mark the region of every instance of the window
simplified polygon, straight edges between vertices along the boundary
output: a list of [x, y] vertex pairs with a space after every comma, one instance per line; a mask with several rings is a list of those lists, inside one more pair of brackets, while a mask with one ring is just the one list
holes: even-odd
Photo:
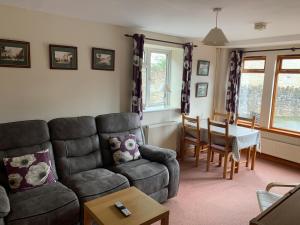
[[256, 57], [245, 57], [243, 61], [243, 65], [242, 70], [240, 84], [239, 99], [239, 103], [238, 110], [239, 116], [249, 118], [255, 115], [258, 124], [260, 121], [261, 106], [263, 89], [265, 64], [266, 58], [264, 57], [258, 56]]
[[[144, 56], [144, 60], [142, 72], [143, 106], [146, 111], [157, 110], [171, 108], [178, 108], [180, 103], [180, 97], [181, 79], [183, 55], [183, 50], [180, 49], [178, 50], [165, 47], [149, 45], [145, 45]], [[178, 55], [182, 55], [181, 57], [177, 57]], [[171, 69], [172, 71], [172, 77], [171, 77]], [[180, 65], [180, 68], [177, 66]]]
[[273, 97], [272, 113], [271, 120], [271, 128], [275, 128], [277, 129], [300, 133], [300, 55], [292, 55], [290, 56], [278, 56], [277, 61], [277, 68], [275, 78]]

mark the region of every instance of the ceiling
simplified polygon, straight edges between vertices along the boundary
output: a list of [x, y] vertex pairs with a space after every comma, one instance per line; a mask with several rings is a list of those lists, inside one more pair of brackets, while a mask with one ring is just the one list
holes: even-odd
[[[300, 0], [193, 0], [0, 0], [0, 4], [15, 6], [38, 11], [73, 17], [94, 21], [124, 26], [134, 28], [177, 36], [199, 38], [203, 38], [214, 25], [215, 21], [215, 16], [212, 11], [212, 7], [224, 7], [219, 17], [219, 25], [224, 31], [230, 41], [235, 41], [293, 35], [300, 34], [299, 26], [300, 20]], [[263, 31], [255, 31], [253, 23], [259, 21], [268, 22], [267, 29]]]

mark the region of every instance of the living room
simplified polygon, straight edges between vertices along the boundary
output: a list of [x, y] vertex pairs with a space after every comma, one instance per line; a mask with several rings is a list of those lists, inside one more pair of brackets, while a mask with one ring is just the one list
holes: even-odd
[[[181, 225], [192, 225], [297, 224], [299, 204], [292, 201], [300, 195], [300, 132], [300, 34], [291, 24], [296, 24], [300, 19], [299, 15], [300, 3], [295, 0], [285, 2], [270, 0], [245, 2], [236, 0], [224, 1], [158, 1], [116, 0], [112, 1], [30, 0], [0, 0], [0, 200], [0, 225], [60, 224], [64, 225], [87, 224], [92, 220], [99, 224], [150, 224], [162, 219], [162, 224]], [[133, 206], [123, 198], [118, 199], [132, 214], [126, 218], [115, 208], [110, 208], [92, 201], [106, 201], [112, 195], [128, 190], [139, 196], [143, 204], [149, 203], [148, 208]], [[48, 159], [47, 179], [35, 181], [26, 177], [42, 157]], [[133, 155], [123, 155], [113, 147], [124, 145], [127, 137], [135, 146]], [[222, 136], [229, 145], [219, 143], [226, 150], [220, 150], [212, 140], [215, 133], [210, 127], [224, 130]], [[128, 164], [121, 160], [127, 161], [128, 157], [134, 158]], [[23, 159], [31, 166], [22, 166]], [[24, 174], [23, 179], [15, 175]]]

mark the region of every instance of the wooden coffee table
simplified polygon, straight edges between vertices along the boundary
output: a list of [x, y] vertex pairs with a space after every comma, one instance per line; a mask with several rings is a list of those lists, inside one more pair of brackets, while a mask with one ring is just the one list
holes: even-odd
[[[136, 188], [135, 187], [131, 187], [126, 189], [89, 201], [84, 204], [84, 225], [91, 225], [93, 220], [100, 225], [148, 225], [152, 224], [157, 221], [161, 220], [161, 225], [169, 225], [169, 210], [165, 207], [154, 200]], [[118, 201], [121, 201], [132, 213], [129, 217], [125, 217], [113, 204]]]

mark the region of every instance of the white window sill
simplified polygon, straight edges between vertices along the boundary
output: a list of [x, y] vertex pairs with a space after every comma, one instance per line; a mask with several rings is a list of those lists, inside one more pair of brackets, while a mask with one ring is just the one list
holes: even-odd
[[175, 111], [180, 110], [180, 108], [172, 107], [149, 107], [143, 110], [144, 113], [152, 112], [167, 111]]

